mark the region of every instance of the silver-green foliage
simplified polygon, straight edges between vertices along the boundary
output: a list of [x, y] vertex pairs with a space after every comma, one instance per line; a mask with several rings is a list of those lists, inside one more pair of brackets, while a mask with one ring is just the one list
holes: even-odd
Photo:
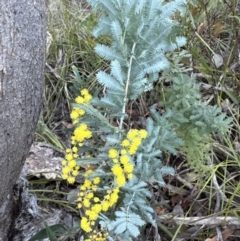
[[176, 131], [177, 136], [181, 138], [184, 142], [180, 149], [186, 154], [189, 164], [200, 169], [205, 168], [203, 164], [206, 157], [205, 153], [207, 153], [210, 149], [211, 138], [210, 134], [213, 133], [221, 135], [225, 133], [229, 128], [232, 118], [226, 118], [226, 114], [222, 112], [221, 108], [214, 106], [209, 106], [208, 103], [201, 100], [200, 89], [200, 84], [196, 83], [196, 80], [183, 73], [173, 74], [169, 74], [169, 70], [167, 74], [162, 72], [162, 77], [167, 81], [171, 81], [172, 83], [171, 87], [167, 87], [164, 89], [165, 95], [165, 101], [161, 103], [167, 109], [168, 117], [165, 113], [166, 120], [170, 122]]
[[[185, 147], [184, 151], [194, 150], [191, 155], [195, 154], [199, 140], [213, 132], [225, 132], [228, 128], [230, 122], [218, 107], [210, 107], [200, 99], [199, 85], [186, 74], [179, 73], [182, 67], [172, 65], [175, 61], [169, 61], [172, 52], [186, 44], [186, 39], [180, 35], [179, 24], [171, 17], [177, 10], [181, 10], [185, 1], [181, 0], [164, 1], [160, 0], [88, 0], [92, 7], [100, 13], [99, 22], [93, 33], [95, 37], [102, 35], [108, 35], [111, 39], [110, 47], [99, 43], [95, 49], [100, 56], [110, 62], [110, 71], [99, 71], [96, 76], [99, 83], [103, 85], [107, 93], [101, 98], [95, 97], [91, 103], [99, 108], [95, 110], [92, 106], [76, 105], [86, 111], [92, 118], [83, 117], [90, 127], [95, 129], [95, 133], [100, 133], [102, 140], [108, 142], [108, 144], [118, 146], [124, 133], [122, 124], [125, 117], [128, 100], [134, 100], [143, 93], [153, 88], [153, 83], [159, 79], [159, 73], [162, 72], [162, 78], [169, 81], [171, 87], [165, 89], [166, 95], [165, 101], [161, 103], [165, 108], [165, 113], [161, 115], [152, 108], [151, 112], [152, 118], [148, 118], [146, 128], [149, 136], [144, 141], [133, 163], [135, 163], [134, 176], [121, 190], [121, 203], [115, 206], [121, 208], [112, 215], [101, 215], [101, 225], [109, 230], [111, 235], [108, 240], [114, 240], [114, 236], [124, 240], [134, 240], [140, 233], [140, 228], [147, 223], [155, 224], [153, 217], [153, 210], [148, 201], [152, 194], [147, 190], [147, 183], [164, 184], [163, 176], [174, 174], [174, 169], [166, 166], [162, 163], [162, 151], [176, 154], [178, 150]], [[96, 156], [96, 162], [91, 162], [96, 163], [103, 158], [107, 158], [107, 154], [102, 154], [107, 151], [109, 147], [98, 149], [103, 153]], [[119, 120], [119, 127], [112, 126], [107, 119], [114, 116]], [[102, 110], [109, 115], [102, 115], [99, 110]], [[190, 143], [196, 145], [191, 148]], [[188, 68], [183, 68], [184, 73]], [[182, 55], [177, 53], [178, 58]]]
[[101, 103], [115, 112], [122, 112], [122, 102], [125, 95], [126, 85], [128, 86], [127, 93], [127, 98], [132, 99], [136, 98], [145, 91], [151, 89], [152, 83], [158, 79], [159, 71], [167, 68], [171, 65], [165, 55], [166, 53], [184, 45], [186, 41], [185, 37], [177, 36], [178, 30], [178, 24], [170, 18], [174, 12], [180, 9], [185, 0], [177, 0], [166, 3], [162, 1], [143, 0], [139, 1], [135, 0], [120, 1], [101, 1], [89, 0], [88, 2], [96, 9], [101, 10], [101, 15], [98, 26], [94, 30], [94, 36], [107, 35], [111, 35], [111, 46], [98, 44], [95, 49], [98, 54], [105, 59], [111, 61], [111, 73], [100, 71], [97, 75], [98, 81], [108, 89], [108, 97], [101, 99]]

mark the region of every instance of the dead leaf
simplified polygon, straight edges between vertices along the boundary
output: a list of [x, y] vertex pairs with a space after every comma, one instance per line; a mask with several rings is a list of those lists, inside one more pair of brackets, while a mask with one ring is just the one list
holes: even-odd
[[225, 26], [223, 22], [221, 21], [217, 21], [219, 22], [216, 22], [213, 26], [214, 31], [213, 34], [215, 38], [220, 37], [218, 36], [222, 33]]
[[177, 195], [185, 196], [190, 194], [190, 191], [181, 187], [176, 187], [170, 184], [165, 184], [165, 186], [170, 192], [171, 193], [173, 194], [171, 195], [179, 194]]
[[[226, 241], [226, 240], [230, 235], [231, 237], [231, 235], [233, 232], [233, 230], [227, 227], [223, 230], [225, 231], [222, 231], [222, 237], [224, 241]], [[216, 236], [212, 237], [214, 238], [209, 238], [204, 241], [218, 241], [218, 237]]]
[[172, 214], [179, 217], [184, 217], [184, 212], [180, 204], [177, 204], [173, 209], [171, 213]]
[[208, 26], [208, 22], [206, 20], [200, 24], [197, 29], [197, 32], [200, 36], [202, 34], [207, 30]]
[[177, 204], [181, 203], [182, 197], [179, 195], [173, 195], [171, 198], [171, 203], [172, 207], [176, 206]]
[[69, 123], [65, 121], [61, 121], [62, 125], [63, 125], [67, 128], [73, 128], [73, 124]]
[[135, 121], [139, 120], [139, 118], [140, 116], [138, 111], [137, 110], [129, 109], [126, 111], [128, 115], [133, 119], [131, 120], [135, 120]]
[[223, 62], [223, 57], [219, 54], [213, 54], [212, 58], [212, 62], [214, 63], [216, 68], [218, 68], [222, 66], [224, 61]]
[[164, 211], [164, 208], [158, 205], [158, 206], [155, 207], [155, 209], [158, 214], [163, 213], [164, 213], [165, 209]]
[[197, 15], [199, 11], [198, 7], [196, 6], [198, 5], [194, 6], [191, 8], [191, 13], [193, 17], [197, 16]]

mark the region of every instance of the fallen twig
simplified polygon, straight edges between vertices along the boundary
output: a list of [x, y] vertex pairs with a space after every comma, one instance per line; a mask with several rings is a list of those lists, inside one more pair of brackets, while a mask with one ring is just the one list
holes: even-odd
[[238, 218], [229, 216], [228, 217], [220, 216], [212, 216], [192, 217], [179, 217], [169, 214], [160, 214], [162, 215], [158, 215], [157, 220], [163, 222], [174, 222], [178, 225], [189, 225], [202, 226], [202, 225], [215, 227], [216, 226], [222, 225], [223, 226], [227, 225], [228, 226], [239, 226], [240, 228], [240, 222]]

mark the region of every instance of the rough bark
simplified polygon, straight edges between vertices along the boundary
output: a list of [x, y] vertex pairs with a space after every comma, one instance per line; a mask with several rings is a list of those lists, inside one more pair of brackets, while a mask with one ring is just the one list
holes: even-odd
[[11, 228], [14, 219], [17, 215], [19, 211], [19, 206], [14, 200], [14, 191], [13, 187], [19, 175], [33, 140], [42, 102], [42, 95], [44, 83], [45, 49], [45, 8], [44, 0], [0, 0], [0, 154], [0, 240], [6, 241], [8, 232]]

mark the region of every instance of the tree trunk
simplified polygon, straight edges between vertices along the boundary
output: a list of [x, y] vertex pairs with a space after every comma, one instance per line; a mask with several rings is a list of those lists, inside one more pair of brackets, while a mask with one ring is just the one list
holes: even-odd
[[45, 5], [44, 0], [0, 0], [0, 154], [0, 240], [8, 240], [7, 236], [17, 212], [17, 206], [14, 200], [14, 193], [13, 186], [18, 178], [23, 165], [33, 140], [42, 102], [42, 95], [44, 83], [45, 49]]

